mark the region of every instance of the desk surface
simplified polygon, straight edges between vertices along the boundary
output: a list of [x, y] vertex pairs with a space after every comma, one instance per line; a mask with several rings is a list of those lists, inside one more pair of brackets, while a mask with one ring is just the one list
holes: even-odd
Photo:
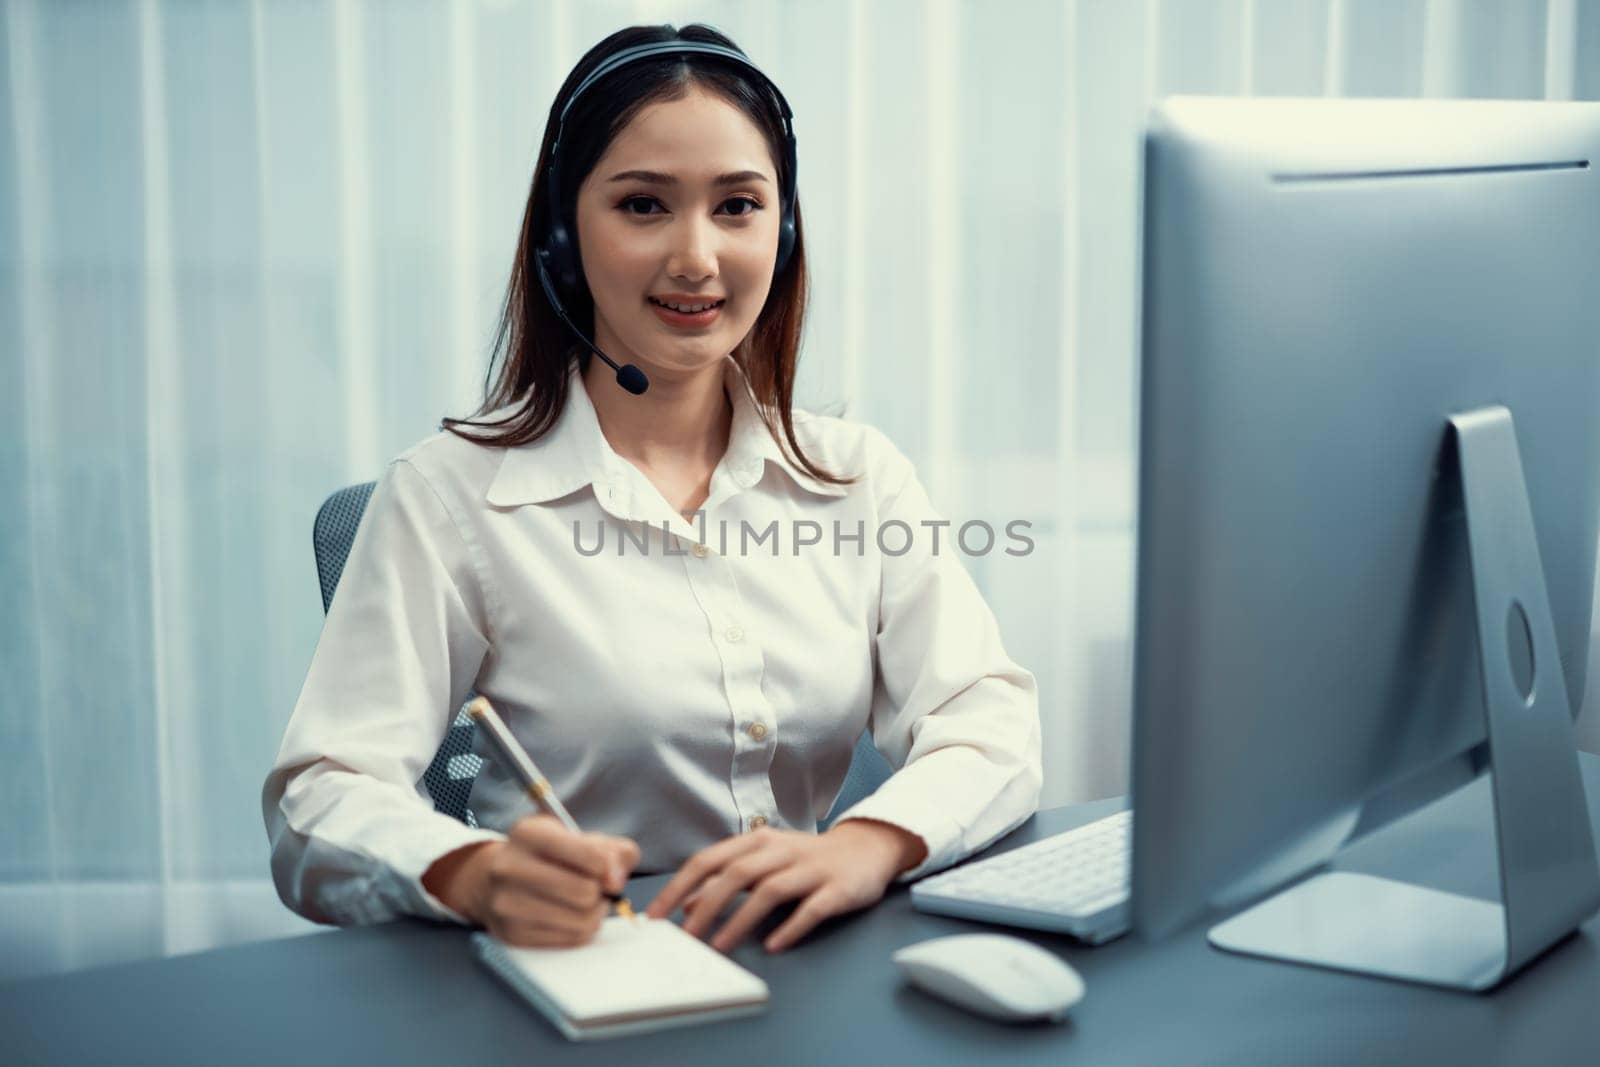
[[[1095, 949], [1049, 934], [1017, 932], [1058, 953], [1084, 974], [1088, 993], [1068, 1024], [1007, 1027], [965, 1015], [902, 985], [889, 957], [896, 948], [931, 937], [994, 927], [914, 912], [906, 887], [896, 887], [873, 909], [832, 921], [796, 948], [770, 957], [750, 938], [733, 957], [769, 982], [773, 1001], [763, 1016], [619, 1039], [573, 1045], [472, 961], [463, 928], [414, 920], [317, 934], [186, 956], [0, 983], [0, 1059], [7, 1063], [225, 1064], [346, 1063], [421, 1064], [536, 1062], [790, 1064], [1027, 1062], [1043, 1064], [1262, 1063], [1600, 1063], [1600, 916], [1492, 995], [1477, 996], [1231, 956], [1206, 946], [1203, 924], [1156, 944], [1129, 937]], [[1487, 781], [1482, 780], [1415, 817], [1363, 841], [1342, 855], [1338, 867], [1424, 879], [1438, 887], [1485, 897], [1497, 895]], [[1108, 814], [1120, 801], [1043, 811], [993, 848], [1000, 851]], [[1592, 822], [1600, 828], [1600, 757], [1582, 756]], [[633, 899], [647, 902], [667, 876], [635, 879]]]

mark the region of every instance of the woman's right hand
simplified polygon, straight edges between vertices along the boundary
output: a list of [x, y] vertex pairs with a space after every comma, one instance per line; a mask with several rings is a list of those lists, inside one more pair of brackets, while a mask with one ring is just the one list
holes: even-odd
[[[566, 947], [585, 943], [593, 937], [611, 908], [602, 891], [621, 892], [641, 853], [632, 839], [597, 833], [573, 834], [552, 816], [543, 813], [520, 818], [504, 840], [469, 847], [454, 871], [448, 865], [457, 854], [451, 853], [432, 867], [423, 882], [443, 903], [483, 926], [493, 936], [507, 944], [522, 947]], [[438, 871], [437, 888], [428, 883]]]

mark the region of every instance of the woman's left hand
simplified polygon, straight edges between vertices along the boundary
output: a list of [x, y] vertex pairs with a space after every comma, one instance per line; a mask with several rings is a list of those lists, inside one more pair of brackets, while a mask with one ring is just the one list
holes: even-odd
[[766, 827], [724, 839], [694, 854], [650, 903], [645, 912], [654, 919], [666, 918], [683, 901], [686, 919], [682, 928], [701, 938], [739, 891], [750, 890], [750, 894], [709, 943], [720, 951], [730, 951], [775, 907], [790, 900], [801, 899], [791, 916], [763, 942], [770, 953], [780, 951], [796, 942], [825, 918], [870, 906], [882, 897], [888, 884], [901, 872], [920, 864], [927, 851], [921, 837], [889, 824], [861, 819], [842, 820], [820, 835]]

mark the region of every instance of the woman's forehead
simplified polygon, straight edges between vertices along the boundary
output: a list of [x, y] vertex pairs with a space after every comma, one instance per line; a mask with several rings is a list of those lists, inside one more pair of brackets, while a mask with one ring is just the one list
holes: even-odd
[[746, 114], [720, 96], [695, 89], [682, 99], [655, 102], [640, 110], [614, 138], [590, 176], [606, 184], [616, 171], [641, 170], [670, 174], [682, 183], [711, 184], [718, 175], [747, 170], [759, 172], [771, 180], [775, 178], [770, 149], [762, 132]]

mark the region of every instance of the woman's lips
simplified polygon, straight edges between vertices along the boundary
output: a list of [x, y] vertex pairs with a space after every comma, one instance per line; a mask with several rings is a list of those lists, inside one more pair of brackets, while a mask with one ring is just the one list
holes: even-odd
[[659, 318], [669, 325], [679, 329], [694, 329], [703, 328], [715, 322], [719, 316], [724, 302], [696, 313], [679, 312], [663, 306], [647, 298], [647, 302]]

